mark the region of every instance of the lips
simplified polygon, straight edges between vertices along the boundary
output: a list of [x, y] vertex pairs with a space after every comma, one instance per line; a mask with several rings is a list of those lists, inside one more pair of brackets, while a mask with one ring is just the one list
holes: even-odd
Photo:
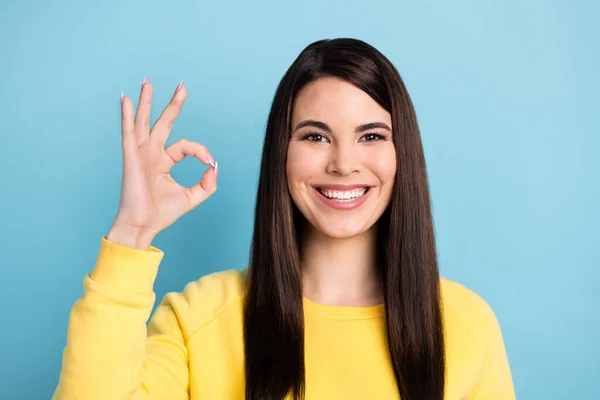
[[350, 185], [336, 184], [325, 184], [319, 185], [321, 184], [317, 185], [311, 185], [315, 188], [327, 189], [332, 190], [338, 190], [342, 191], [347, 190], [351, 190], [361, 188], [370, 188], [371, 186], [372, 185], [362, 184], [354, 184]]
[[361, 187], [350, 190], [334, 190], [327, 188], [317, 187], [318, 192], [327, 198], [339, 201], [350, 201], [355, 200], [365, 195], [369, 188], [367, 187]]
[[360, 184], [354, 185], [318, 185], [313, 186], [314, 191], [324, 204], [332, 208], [340, 210], [349, 210], [354, 209], [362, 205], [371, 192], [371, 186]]

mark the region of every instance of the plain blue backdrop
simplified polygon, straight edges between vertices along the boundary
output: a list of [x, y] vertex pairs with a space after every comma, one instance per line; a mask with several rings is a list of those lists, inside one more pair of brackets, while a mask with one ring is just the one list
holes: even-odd
[[[166, 252], [155, 286], [158, 299], [209, 272], [247, 266], [253, 211], [265, 123], [275, 88], [286, 69], [305, 46], [320, 38], [357, 37], [377, 47], [397, 66], [412, 96], [422, 132], [430, 180], [441, 273], [473, 289], [490, 303], [501, 324], [519, 399], [600, 399], [600, 277], [599, 100], [600, 8], [597, 2], [548, 0], [382, 1], [223, 1], [27, 1], [3, 3], [0, 13], [0, 132], [1, 143], [0, 300], [0, 399], [49, 399], [57, 384], [70, 309], [82, 292], [83, 276], [93, 268], [100, 242], [112, 224], [118, 206], [121, 174], [120, 95], [122, 90], [136, 102], [145, 74], [155, 87], [153, 121], [159, 116], [178, 83], [184, 78], [190, 94], [167, 144], [184, 137], [205, 144], [219, 163], [220, 179], [218, 194], [160, 234], [153, 244]], [[197, 181], [206, 167], [188, 157], [173, 169], [174, 178], [189, 186]]]

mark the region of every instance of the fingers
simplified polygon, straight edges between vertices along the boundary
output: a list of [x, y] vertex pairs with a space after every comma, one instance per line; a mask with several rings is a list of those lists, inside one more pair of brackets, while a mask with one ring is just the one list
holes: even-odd
[[216, 162], [214, 168], [210, 168], [205, 172], [201, 181], [188, 189], [190, 197], [192, 203], [192, 207], [196, 207], [204, 201], [209, 197], [216, 192], [217, 188], [218, 166]]
[[207, 148], [199, 143], [190, 141], [186, 139], [181, 139], [169, 146], [165, 151], [175, 163], [181, 161], [186, 156], [192, 156], [197, 158], [206, 165], [214, 166], [215, 162], [213, 158], [208, 151]]
[[201, 181], [188, 189], [191, 206], [194, 207], [201, 203], [216, 191], [217, 186], [218, 166], [204, 145], [184, 139], [181, 139], [168, 147], [165, 151], [175, 163], [180, 161], [187, 156], [191, 156], [195, 157], [205, 164], [214, 166], [205, 172]]
[[187, 91], [183, 84], [183, 80], [178, 86], [175, 91], [170, 102], [164, 110], [152, 129], [151, 135], [151, 139], [161, 146], [165, 145], [173, 125], [180, 112], [185, 100], [187, 96]]
[[135, 118], [135, 131], [137, 143], [138, 145], [149, 138], [150, 130], [150, 119], [153, 89], [152, 85], [147, 82], [147, 78], [144, 78], [141, 91]]
[[122, 130], [122, 139], [123, 151], [125, 152], [130, 149], [135, 148], [136, 142], [135, 129], [134, 122], [133, 109], [131, 101], [122, 92], [121, 96], [122, 120], [121, 118]]

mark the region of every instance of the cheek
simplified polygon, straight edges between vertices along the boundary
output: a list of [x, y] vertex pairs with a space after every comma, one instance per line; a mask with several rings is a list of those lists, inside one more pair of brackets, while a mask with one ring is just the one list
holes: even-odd
[[393, 184], [396, 172], [396, 154], [395, 149], [392, 143], [387, 146], [382, 147], [377, 150], [376, 154], [372, 154], [369, 158], [370, 162], [370, 169], [377, 177], [384, 186], [391, 185]]
[[290, 190], [303, 184], [311, 177], [317, 174], [324, 169], [323, 158], [318, 150], [310, 148], [311, 147], [299, 143], [291, 142], [288, 148], [288, 152], [286, 166], [286, 171]]

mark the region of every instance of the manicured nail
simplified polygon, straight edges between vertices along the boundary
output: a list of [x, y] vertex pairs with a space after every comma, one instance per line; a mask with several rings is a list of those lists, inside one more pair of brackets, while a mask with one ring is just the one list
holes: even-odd
[[147, 82], [147, 76], [146, 76], [143, 81], [142, 85], [142, 89], [144, 86]]
[[180, 90], [184, 83], [184, 81], [182, 81], [178, 86], [175, 91], [176, 94], [179, 90]]
[[209, 163], [212, 166], [210, 167], [214, 167], [215, 166], [215, 162], [213, 157], [212, 156], [209, 152], [207, 152], [207, 156]]
[[219, 163], [215, 162], [214, 169], [214, 177], [217, 178], [218, 176], [218, 164]]
[[121, 95], [121, 104], [123, 104], [124, 100], [124, 92], [122, 92]]

